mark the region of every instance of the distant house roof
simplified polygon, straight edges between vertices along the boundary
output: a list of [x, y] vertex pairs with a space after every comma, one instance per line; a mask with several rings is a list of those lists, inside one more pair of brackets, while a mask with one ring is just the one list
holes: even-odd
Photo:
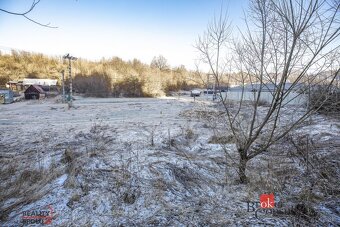
[[[230, 91], [242, 91], [244, 88], [244, 91], [259, 91], [262, 85], [262, 90], [264, 92], [271, 92], [275, 91], [278, 85], [271, 83], [265, 83], [263, 84], [256, 83], [252, 84], [246, 84], [242, 87], [243, 86], [238, 86], [230, 88]], [[284, 84], [284, 90], [286, 90], [290, 88], [293, 84], [288, 82]], [[295, 84], [293, 88], [295, 89], [293, 90], [301, 89], [303, 86], [303, 84], [299, 83], [300, 84]]]
[[30, 85], [26, 90], [24, 93], [32, 93], [30, 92], [34, 91], [38, 92], [42, 94], [46, 93], [44, 91], [40, 86], [36, 85]]
[[36, 79], [27, 78], [23, 79], [23, 85], [39, 85], [52, 86], [56, 86], [57, 82], [57, 80], [55, 79]]

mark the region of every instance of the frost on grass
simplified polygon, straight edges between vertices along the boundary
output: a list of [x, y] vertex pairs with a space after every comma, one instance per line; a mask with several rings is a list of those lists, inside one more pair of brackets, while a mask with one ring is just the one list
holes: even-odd
[[[161, 226], [168, 225], [177, 226], [218, 225], [228, 226], [265, 225], [311, 225], [311, 223], [340, 223], [338, 208], [339, 200], [338, 180], [339, 176], [339, 159], [337, 155], [340, 145], [339, 135], [340, 129], [338, 121], [320, 116], [315, 116], [273, 147], [271, 151], [252, 160], [247, 170], [250, 180], [248, 185], [237, 184], [237, 166], [238, 154], [222, 118], [223, 114], [215, 105], [205, 101], [184, 99], [86, 99], [78, 100], [77, 108], [66, 111], [62, 105], [49, 102], [29, 104], [19, 102], [3, 109], [11, 113], [10, 119], [0, 126], [4, 135], [0, 138], [1, 160], [1, 188], [0, 193], [1, 225], [20, 224], [23, 210], [38, 209], [51, 203], [56, 212], [52, 223], [57, 226], [74, 225], [80, 226], [87, 225]], [[255, 219], [254, 212], [247, 211], [247, 201], [258, 201], [259, 194], [274, 192], [277, 199], [293, 210], [289, 215], [267, 215], [260, 219]], [[30, 115], [23, 114], [24, 108]]]

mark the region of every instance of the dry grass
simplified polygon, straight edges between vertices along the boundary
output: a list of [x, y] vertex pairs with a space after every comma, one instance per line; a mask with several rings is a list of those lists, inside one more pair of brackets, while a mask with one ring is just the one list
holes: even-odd
[[226, 113], [224, 111], [208, 110], [188, 110], [180, 113], [180, 117], [181, 116], [191, 119], [197, 119], [206, 120], [210, 122], [213, 120], [216, 120], [222, 116], [222, 115]]
[[234, 143], [234, 137], [232, 135], [222, 136], [213, 135], [209, 140], [208, 142], [212, 144], [230, 144]]
[[[87, 163], [91, 162], [91, 158], [103, 154], [106, 150], [107, 144], [111, 142], [110, 138], [106, 136], [104, 132], [107, 128], [104, 126], [95, 124], [91, 129], [89, 134], [83, 134], [84, 139], [89, 140], [90, 142], [89, 152], [80, 153], [73, 148], [67, 147], [59, 161], [54, 158], [51, 158], [51, 162], [48, 168], [44, 167], [39, 159], [41, 155], [34, 150], [27, 151], [23, 154], [10, 157], [13, 161], [9, 164], [5, 164], [6, 160], [2, 158], [1, 177], [0, 196], [1, 218], [5, 219], [8, 214], [22, 205], [29, 204], [41, 198], [48, 193], [52, 186], [50, 183], [59, 176], [67, 172], [68, 177], [64, 185], [67, 188], [81, 188], [85, 194], [86, 188], [86, 184], [79, 184], [77, 177], [84, 171], [84, 167]], [[16, 199], [11, 203], [4, 206], [4, 202], [10, 199]], [[82, 136], [75, 135], [78, 139]], [[76, 198], [70, 199], [76, 201]]]
[[158, 125], [154, 125], [150, 127], [149, 128], [145, 127], [144, 126], [144, 131], [141, 133], [147, 138], [148, 142], [149, 140], [150, 146], [154, 146], [155, 145], [154, 140], [154, 139], [156, 135]]
[[162, 191], [166, 191], [167, 187], [167, 185], [166, 181], [162, 178], [159, 178], [155, 180], [152, 183], [152, 184], [154, 188], [159, 190]]
[[185, 129], [184, 133], [184, 137], [188, 140], [194, 139], [195, 138], [195, 134], [193, 130], [190, 128], [186, 128], [188, 129]]
[[[38, 169], [30, 167], [23, 170], [21, 170], [22, 166], [17, 166], [15, 171], [19, 174], [13, 174], [11, 181], [3, 181], [2, 187], [0, 191], [1, 211], [1, 215], [0, 219], [5, 220], [8, 214], [19, 206], [30, 203], [39, 199], [48, 193], [50, 189], [49, 187], [44, 187], [48, 184], [62, 173], [61, 169], [55, 169], [51, 172], [50, 169], [44, 169], [42, 168]], [[2, 202], [12, 198], [16, 198], [13, 203], [9, 203], [6, 207]], [[12, 172], [12, 165], [7, 172]]]
[[[270, 106], [270, 103], [268, 101], [261, 99], [257, 102], [258, 107], [259, 106]], [[251, 104], [255, 106], [256, 102], [254, 102]]]
[[65, 164], [66, 168], [65, 167], [65, 171], [68, 175], [64, 185], [67, 188], [76, 188], [77, 186], [76, 177], [81, 170], [84, 163], [82, 159], [81, 161], [80, 154], [78, 154], [69, 148], [67, 148], [64, 152], [61, 162]]
[[310, 106], [315, 109], [320, 113], [327, 115], [332, 115], [339, 116], [340, 108], [340, 89], [338, 88], [333, 89], [335, 90], [329, 90], [325, 85], [324, 87], [320, 86], [319, 87], [312, 91], [309, 97]]
[[69, 200], [67, 204], [68, 207], [73, 207], [74, 203], [79, 202], [81, 198], [81, 195], [77, 193], [73, 193], [73, 194]]

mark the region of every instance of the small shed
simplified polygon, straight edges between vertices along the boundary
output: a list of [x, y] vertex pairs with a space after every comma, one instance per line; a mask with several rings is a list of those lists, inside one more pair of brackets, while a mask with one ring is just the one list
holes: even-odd
[[8, 104], [14, 102], [14, 94], [12, 90], [6, 89], [1, 89], [0, 92], [0, 104]]
[[45, 93], [43, 89], [40, 86], [36, 85], [31, 85], [25, 90], [24, 95], [25, 93], [25, 99], [41, 99], [45, 97]]

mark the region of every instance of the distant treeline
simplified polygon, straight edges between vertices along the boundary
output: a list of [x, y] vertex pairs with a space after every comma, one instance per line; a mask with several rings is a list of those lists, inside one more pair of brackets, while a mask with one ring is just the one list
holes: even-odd
[[[73, 86], [75, 91], [88, 96], [103, 97], [115, 96], [136, 97], [149, 97], [165, 95], [172, 91], [187, 90], [196, 87], [203, 87], [201, 80], [196, 73], [188, 70], [183, 66], [171, 68], [167, 63], [164, 57], [160, 56], [154, 58], [150, 64], [145, 64], [136, 59], [129, 61], [124, 61], [118, 57], [114, 57], [109, 59], [103, 59], [99, 61], [91, 61], [82, 59], [72, 62]], [[62, 70], [65, 70], [66, 85], [68, 82], [68, 77], [67, 62], [60, 57], [50, 57], [40, 54], [25, 52], [12, 51], [11, 54], [0, 54], [0, 85], [5, 85], [8, 81], [13, 80], [17, 81], [24, 78], [43, 78], [58, 79], [60, 85]]]

